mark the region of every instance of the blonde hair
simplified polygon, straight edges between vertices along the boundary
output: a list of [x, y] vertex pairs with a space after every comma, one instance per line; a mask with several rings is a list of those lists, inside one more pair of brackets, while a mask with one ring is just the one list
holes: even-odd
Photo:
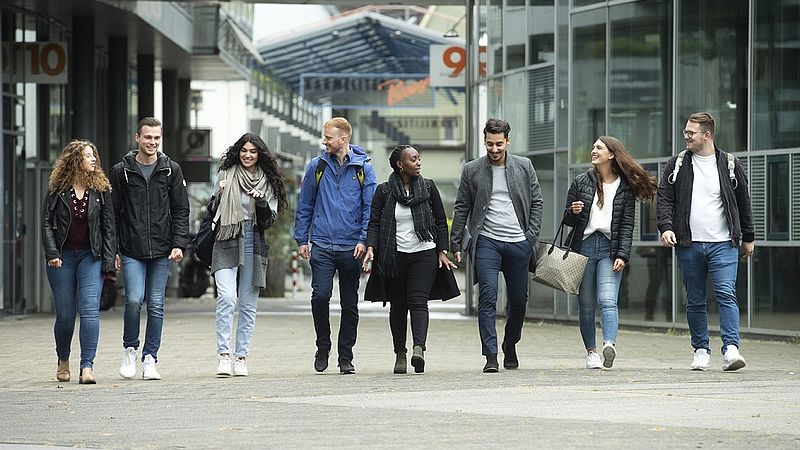
[[341, 117], [334, 117], [325, 122], [323, 128], [327, 128], [331, 127], [336, 128], [342, 132], [345, 135], [349, 137], [352, 136], [352, 129], [351, 125], [345, 118]]
[[[54, 194], [68, 191], [77, 182], [81, 182], [89, 189], [100, 192], [105, 191], [111, 192], [111, 185], [101, 167], [98, 149], [92, 142], [83, 140], [74, 140], [67, 144], [56, 161], [49, 179], [49, 191]], [[84, 158], [84, 150], [87, 146], [91, 148], [97, 161], [94, 172], [87, 172], [82, 169]]]

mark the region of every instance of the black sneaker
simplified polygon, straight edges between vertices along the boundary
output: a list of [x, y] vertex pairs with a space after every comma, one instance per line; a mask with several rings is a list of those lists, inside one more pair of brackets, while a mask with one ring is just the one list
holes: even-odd
[[519, 363], [515, 347], [515, 345], [508, 344], [504, 342], [502, 344], [502, 349], [504, 353], [504, 360], [503, 365], [505, 369], [510, 370], [514, 370], [519, 367]]
[[322, 350], [318, 350], [315, 354], [314, 367], [317, 372], [321, 372], [325, 371], [328, 366], [328, 362], [329, 352]]
[[491, 355], [486, 355], [486, 363], [483, 369], [483, 373], [495, 373], [499, 372], [499, 365], [497, 359], [497, 354]]
[[355, 373], [355, 369], [353, 365], [351, 360], [347, 359], [344, 359], [339, 361], [339, 368], [341, 373], [344, 374], [351, 374]]

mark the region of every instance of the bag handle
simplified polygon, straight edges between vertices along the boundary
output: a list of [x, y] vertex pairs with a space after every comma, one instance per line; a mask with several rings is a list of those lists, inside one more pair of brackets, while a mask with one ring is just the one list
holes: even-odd
[[[548, 255], [552, 254], [555, 249], [556, 244], [556, 240], [558, 240], [560, 248], [564, 248], [563, 241], [563, 236], [565, 224], [563, 217], [554, 237], [553, 242], [548, 250]], [[571, 251], [571, 245], [568, 245], [564, 250], [563, 260], [567, 259]], [[569, 243], [574, 242], [575, 236], [573, 232], [572, 238]]]

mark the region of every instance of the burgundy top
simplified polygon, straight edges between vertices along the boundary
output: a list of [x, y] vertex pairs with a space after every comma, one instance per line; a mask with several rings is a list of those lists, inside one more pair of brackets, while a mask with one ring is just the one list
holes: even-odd
[[87, 220], [88, 210], [88, 204], [89, 192], [86, 190], [82, 199], [78, 199], [73, 188], [70, 192], [70, 196], [69, 200], [72, 219], [66, 240], [64, 244], [64, 248], [74, 250], [85, 250], [90, 249], [89, 233]]

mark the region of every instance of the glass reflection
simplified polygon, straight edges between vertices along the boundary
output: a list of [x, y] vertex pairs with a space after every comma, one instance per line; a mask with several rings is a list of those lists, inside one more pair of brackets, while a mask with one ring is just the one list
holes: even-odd
[[800, 5], [797, 0], [760, 0], [755, 2], [753, 63], [753, 145], [755, 149], [767, 149], [800, 147], [800, 66]]
[[608, 133], [622, 138], [633, 156], [640, 158], [668, 156], [672, 154], [671, 117], [672, 30], [671, 9], [666, 2], [637, 2], [609, 8], [610, 31], [609, 88], [609, 104]]
[[[747, 105], [748, 0], [708, 0], [701, 2], [693, 0], [681, 0], [678, 30], [677, 116], [678, 126], [682, 126], [690, 114], [697, 111], [709, 111], [716, 119], [718, 133], [714, 140], [720, 148], [730, 151], [742, 151], [746, 149], [747, 135], [746, 117]], [[683, 139], [675, 139], [677, 152], [683, 149]]]
[[620, 288], [618, 305], [620, 319], [640, 321], [665, 322], [672, 322], [672, 249], [658, 246], [637, 246], [633, 248], [630, 260], [624, 271]]
[[753, 258], [753, 302], [752, 327], [758, 328], [800, 331], [800, 298], [797, 294], [797, 289], [795, 281], [800, 270], [800, 248], [757, 247]]
[[590, 157], [590, 148], [597, 136], [606, 134], [605, 118], [606, 90], [606, 7], [573, 15], [573, 52], [571, 98], [572, 117], [571, 130], [571, 161], [575, 163], [588, 162]]

